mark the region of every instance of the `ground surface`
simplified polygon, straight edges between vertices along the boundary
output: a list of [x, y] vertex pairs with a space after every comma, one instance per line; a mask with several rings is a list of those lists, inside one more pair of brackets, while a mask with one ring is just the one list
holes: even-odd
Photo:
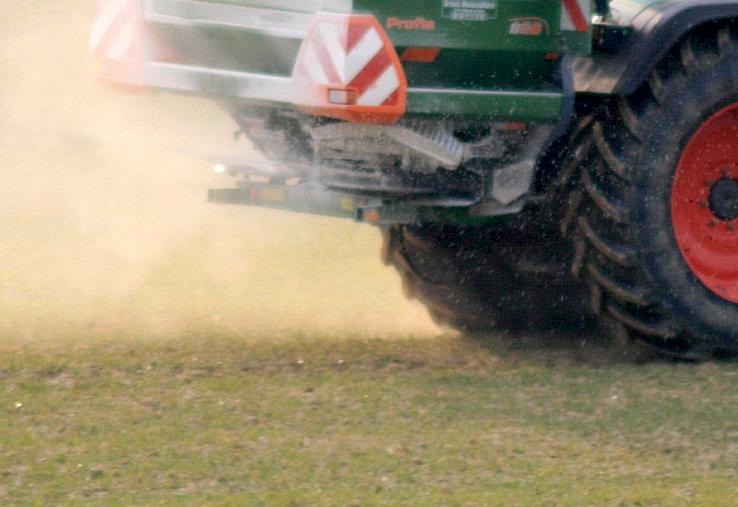
[[80, 347], [67, 343], [4, 350], [0, 379], [0, 478], [1, 503], [61, 502], [71, 504], [202, 503], [244, 505], [686, 505], [734, 505], [738, 459], [738, 373], [733, 365], [605, 364], [578, 361], [568, 351], [550, 350], [542, 353], [504, 348], [483, 349], [475, 342], [453, 338], [376, 340], [357, 336], [338, 339], [304, 337], [273, 343], [269, 337], [196, 337], [171, 341], [122, 340], [91, 341]]
[[229, 143], [231, 124], [208, 102], [162, 95], [121, 95], [88, 79], [93, 69], [86, 55], [86, 36], [94, 0], [42, 0], [15, 5], [0, 3], [0, 284], [0, 504], [103, 504], [424, 505], [600, 505], [726, 505], [738, 502], [738, 364], [633, 363], [582, 332], [490, 343], [443, 334], [418, 305], [403, 298], [396, 275], [378, 261], [379, 238], [375, 229], [335, 220], [205, 205], [204, 189], [214, 182], [198, 156], [219, 153], [253, 156], [246, 145]]

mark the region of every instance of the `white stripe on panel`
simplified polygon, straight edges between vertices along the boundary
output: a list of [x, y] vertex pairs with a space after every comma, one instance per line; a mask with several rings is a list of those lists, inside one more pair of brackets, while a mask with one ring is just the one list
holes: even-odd
[[128, 0], [113, 0], [106, 3], [104, 9], [96, 19], [93, 24], [90, 39], [90, 48], [93, 52], [97, 49], [102, 39], [108, 32], [113, 24], [119, 16], [121, 12], [126, 6]]
[[352, 49], [347, 57], [346, 68], [346, 83], [351, 83], [358, 73], [365, 68], [367, 64], [371, 61], [383, 46], [382, 40], [374, 28], [370, 28], [358, 43]]
[[394, 67], [390, 64], [380, 76], [361, 96], [357, 102], [359, 105], [376, 106], [383, 104], [387, 99], [399, 86], [400, 82]]
[[560, 30], [570, 31], [574, 31], [576, 29], [570, 14], [564, 2], [561, 2], [561, 11]]
[[588, 22], [591, 22], [591, 15], [592, 15], [591, 11], [592, 1], [594, 0], [578, 0], [578, 4], [579, 4], [581, 10]]
[[307, 71], [312, 81], [318, 84], [328, 84], [328, 79], [322, 64], [318, 57], [314, 47], [314, 43], [310, 41], [305, 48], [304, 57], [302, 64]]
[[135, 29], [135, 21], [132, 19], [128, 19], [123, 29], [119, 33], [115, 42], [106, 53], [106, 58], [113, 60], [121, 60], [128, 56], [129, 52], [132, 48], [134, 43]]
[[341, 41], [346, 39], [347, 29], [347, 25], [338, 26], [332, 23], [320, 23], [320, 30], [324, 43], [341, 83], [346, 83], [346, 53]]

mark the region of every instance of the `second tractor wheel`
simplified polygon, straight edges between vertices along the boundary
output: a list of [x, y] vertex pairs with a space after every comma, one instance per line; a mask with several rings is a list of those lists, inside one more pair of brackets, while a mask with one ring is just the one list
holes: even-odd
[[497, 229], [418, 226], [393, 226], [383, 230], [385, 263], [394, 266], [401, 276], [406, 294], [422, 302], [436, 322], [465, 332], [519, 331], [581, 324], [589, 319], [583, 301], [582, 292], [574, 281], [564, 273], [559, 275], [540, 269], [531, 262], [524, 269], [508, 260], [513, 257], [525, 263], [524, 255], [517, 255], [522, 248], [536, 249], [536, 243], [528, 238], [518, 238], [509, 230]]

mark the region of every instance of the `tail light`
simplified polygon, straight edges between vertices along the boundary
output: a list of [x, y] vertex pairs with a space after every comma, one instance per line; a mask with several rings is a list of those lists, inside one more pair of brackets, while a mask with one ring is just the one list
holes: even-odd
[[296, 93], [295, 102], [301, 109], [313, 114], [360, 122], [391, 123], [400, 118], [405, 112], [407, 92], [407, 81], [398, 56], [389, 38], [375, 17], [371, 15], [351, 15], [319, 13], [303, 41], [293, 72]]

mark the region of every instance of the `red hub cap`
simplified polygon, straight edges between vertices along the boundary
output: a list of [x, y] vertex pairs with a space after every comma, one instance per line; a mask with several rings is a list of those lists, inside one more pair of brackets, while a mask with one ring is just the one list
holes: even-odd
[[671, 211], [673, 227], [677, 243], [688, 266], [698, 279], [716, 295], [738, 304], [738, 103], [734, 103], [709, 117], [690, 139], [683, 152], [674, 176], [671, 197]]

